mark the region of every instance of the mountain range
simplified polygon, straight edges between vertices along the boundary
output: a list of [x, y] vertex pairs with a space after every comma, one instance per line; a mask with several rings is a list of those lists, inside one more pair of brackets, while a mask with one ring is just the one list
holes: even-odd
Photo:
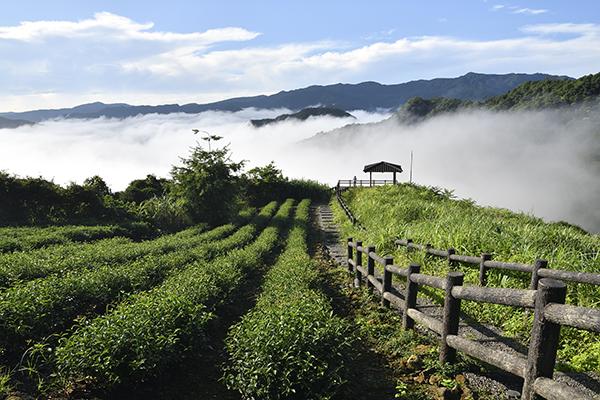
[[[566, 109], [573, 111], [572, 118], [582, 119], [589, 118], [596, 113], [600, 104], [600, 73], [583, 76], [577, 79], [561, 80], [550, 80], [527, 82], [506, 93], [480, 101], [465, 100], [439, 97], [427, 99], [420, 97], [414, 97], [407, 101], [394, 113], [387, 119], [375, 123], [359, 124], [351, 124], [326, 132], [320, 132], [304, 142], [317, 142], [325, 140], [333, 140], [344, 135], [355, 135], [365, 128], [379, 127], [383, 129], [393, 130], [398, 123], [405, 125], [417, 124], [437, 115], [476, 110], [499, 111], [543, 110]], [[600, 158], [595, 155], [596, 162], [600, 162]]]
[[284, 108], [296, 111], [309, 107], [318, 105], [336, 108], [347, 111], [360, 109], [370, 111], [385, 109], [396, 109], [411, 98], [418, 96], [425, 98], [445, 97], [463, 100], [478, 101], [503, 94], [526, 82], [545, 80], [570, 80], [574, 78], [539, 73], [533, 74], [481, 74], [471, 72], [456, 78], [439, 78], [428, 80], [420, 80], [388, 85], [375, 82], [365, 82], [357, 84], [337, 84], [322, 86], [318, 85], [287, 91], [282, 91], [276, 94], [234, 98], [206, 104], [191, 103], [183, 105], [171, 104], [152, 106], [146, 105], [136, 106], [122, 103], [108, 104], [97, 102], [69, 108], [0, 113], [0, 117], [27, 122], [36, 122], [56, 118], [96, 118], [100, 117], [123, 118], [152, 113], [164, 114], [181, 112], [186, 113], [198, 113], [206, 111], [237, 111], [247, 108], [271, 109]]

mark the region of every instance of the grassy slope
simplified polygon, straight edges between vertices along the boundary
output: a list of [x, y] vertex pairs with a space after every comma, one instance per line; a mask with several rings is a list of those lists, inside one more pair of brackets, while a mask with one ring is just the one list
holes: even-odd
[[[550, 268], [592, 272], [600, 272], [600, 236], [586, 233], [580, 229], [563, 223], [546, 223], [538, 218], [501, 209], [476, 206], [469, 200], [455, 201], [441, 193], [421, 187], [405, 185], [346, 191], [344, 195], [365, 231], [351, 226], [338, 206], [334, 204], [337, 219], [342, 225], [343, 237], [350, 236], [367, 244], [376, 246], [379, 254], [393, 254], [396, 264], [407, 265], [411, 260], [420, 263], [425, 274], [443, 275], [448, 269], [445, 260], [423, 256], [421, 252], [414, 252], [409, 256], [404, 249], [396, 249], [392, 241], [398, 237], [413, 239], [416, 243], [431, 243], [433, 247], [442, 249], [454, 247], [459, 254], [478, 255], [483, 252], [491, 252], [496, 260], [531, 263], [537, 258], [548, 259]], [[586, 332], [563, 328], [561, 337], [563, 346], [558, 357], [567, 362], [569, 367], [581, 370], [600, 370], [600, 336]], [[475, 318], [501, 326], [508, 333], [526, 340], [530, 327], [530, 318], [521, 311], [508, 307], [465, 302], [464, 309]], [[568, 287], [568, 303], [594, 307], [600, 306], [600, 288], [570, 283]], [[502, 274], [494, 270], [489, 277], [489, 286], [526, 288], [530, 278], [528, 274]], [[467, 283], [477, 283], [478, 268], [462, 267]]]

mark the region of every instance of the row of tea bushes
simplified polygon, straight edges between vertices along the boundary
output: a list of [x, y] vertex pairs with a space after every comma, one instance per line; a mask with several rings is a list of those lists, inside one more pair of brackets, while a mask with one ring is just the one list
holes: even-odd
[[154, 235], [153, 230], [147, 223], [135, 222], [124, 225], [108, 225], [86, 226], [75, 225], [65, 226], [37, 227], [0, 227], [0, 253], [19, 251], [25, 251], [53, 245], [77, 242], [86, 242], [95, 240], [120, 236], [127, 237], [136, 240], [148, 239]]
[[165, 254], [145, 256], [129, 263], [114, 265], [105, 265], [97, 268], [70, 272], [63, 276], [55, 275], [14, 286], [0, 293], [0, 345], [6, 349], [4, 357], [11, 361], [20, 356], [23, 350], [33, 341], [40, 341], [51, 334], [60, 332], [71, 325], [78, 316], [95, 314], [104, 312], [107, 305], [115, 303], [128, 294], [150, 289], [178, 271], [197, 261], [205, 262], [236, 248], [251, 242], [268, 222], [276, 209], [276, 203], [271, 203], [254, 219], [252, 223], [241, 228], [227, 238], [219, 240], [205, 241], [195, 247], [189, 248], [186, 240], [181, 242], [182, 249]]
[[236, 228], [236, 224], [228, 224], [203, 233], [204, 226], [196, 226], [174, 234], [162, 236], [156, 239], [142, 242], [132, 242], [129, 238], [119, 237], [102, 240], [92, 243], [74, 243], [46, 248], [25, 252], [18, 252], [0, 255], [0, 288], [12, 286], [18, 282], [22, 282], [57, 274], [61, 274], [86, 268], [125, 263], [147, 255], [158, 255], [185, 248], [192, 248], [201, 243], [222, 238], [232, 233]]
[[109, 313], [93, 320], [85, 321], [69, 336], [62, 338], [55, 352], [58, 373], [64, 383], [85, 381], [94, 387], [109, 390], [119, 383], [141, 381], [150, 378], [165, 368], [180, 363], [188, 352], [201, 353], [207, 342], [208, 323], [218, 315], [218, 304], [232, 300], [243, 284], [249, 272], [258, 267], [275, 251], [279, 240], [289, 221], [294, 202], [289, 200], [284, 203], [271, 223], [252, 244], [240, 249], [233, 250], [224, 256], [210, 262], [199, 261], [166, 280], [163, 284], [149, 291], [132, 296]]
[[225, 382], [229, 388], [239, 391], [244, 399], [321, 399], [330, 398], [345, 380], [347, 363], [353, 341], [349, 324], [333, 315], [330, 302], [319, 289], [319, 273], [309, 257], [306, 240], [309, 215], [309, 201], [305, 200], [298, 205], [294, 226], [289, 236], [286, 248], [275, 265], [267, 274], [260, 297], [254, 309], [244, 316], [241, 322], [232, 328], [226, 341], [229, 362], [225, 369]]

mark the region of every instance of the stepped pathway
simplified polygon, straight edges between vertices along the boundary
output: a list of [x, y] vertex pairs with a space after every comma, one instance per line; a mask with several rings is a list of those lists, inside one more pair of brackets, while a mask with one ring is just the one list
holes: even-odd
[[[502, 330], [494, 326], [481, 324], [475, 321], [463, 312], [460, 323], [459, 335], [479, 342], [493, 349], [506, 351], [516, 355], [527, 357], [527, 347], [521, 344], [502, 336]], [[316, 222], [322, 233], [323, 243], [330, 257], [343, 268], [347, 268], [347, 249], [342, 243], [338, 227], [333, 220], [333, 214], [328, 204], [324, 204], [314, 207], [314, 213]], [[464, 374], [473, 389], [486, 392], [504, 399], [511, 390], [520, 392], [522, 381], [514, 376], [499, 370], [494, 369], [480, 373], [469, 372]], [[593, 373], [569, 373], [555, 372], [555, 379], [577, 388], [592, 396], [596, 395], [600, 400], [600, 375]], [[443, 313], [442, 307], [420, 295], [417, 310], [435, 318], [442, 319]], [[393, 292], [404, 300], [404, 286], [394, 281]], [[416, 324], [416, 329], [427, 334], [434, 334], [426, 329]], [[378, 280], [381, 281], [381, 274], [376, 270], [375, 274]]]
[[344, 265], [346, 261], [347, 253], [347, 249], [343, 247], [338, 228], [334, 221], [332, 210], [328, 204], [322, 204], [312, 207], [313, 216], [315, 214], [317, 224], [322, 234], [323, 243], [330, 257], [334, 259], [338, 263]]

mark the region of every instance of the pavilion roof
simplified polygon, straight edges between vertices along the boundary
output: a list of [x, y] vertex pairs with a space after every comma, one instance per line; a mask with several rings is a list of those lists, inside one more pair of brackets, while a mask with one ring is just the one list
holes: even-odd
[[383, 161], [379, 161], [381, 162], [366, 165], [363, 170], [363, 172], [383, 172], [381, 173], [390, 172], [397, 172], [401, 173], [403, 171], [400, 165], [387, 162]]

